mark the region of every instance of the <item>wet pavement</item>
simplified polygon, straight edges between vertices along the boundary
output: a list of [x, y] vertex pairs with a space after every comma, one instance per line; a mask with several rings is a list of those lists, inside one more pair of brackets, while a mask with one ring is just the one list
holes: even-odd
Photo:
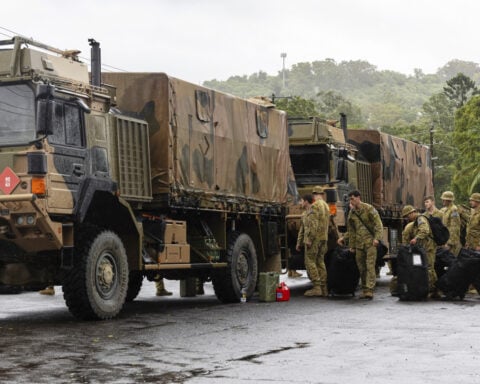
[[306, 277], [294, 279], [281, 277], [291, 288], [292, 298], [287, 302], [262, 303], [256, 298], [245, 304], [224, 305], [218, 302], [209, 283], [205, 285], [206, 295], [193, 298], [179, 298], [179, 282], [166, 281], [167, 289], [174, 291], [171, 297], [155, 297], [155, 284], [145, 281], [138, 299], [126, 305], [119, 317], [111, 321], [81, 322], [74, 319], [67, 310], [59, 286], [55, 296], [43, 296], [35, 292], [0, 296], [0, 383], [261, 383], [472, 383], [480, 381], [480, 321], [480, 296], [468, 294], [464, 301], [400, 302], [388, 293], [388, 277], [382, 272], [374, 301], [365, 301], [350, 297], [327, 299], [303, 297], [303, 291], [309, 287]]

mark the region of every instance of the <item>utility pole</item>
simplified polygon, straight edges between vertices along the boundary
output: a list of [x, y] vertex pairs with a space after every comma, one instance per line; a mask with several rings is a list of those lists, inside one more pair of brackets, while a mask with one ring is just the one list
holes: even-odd
[[435, 177], [434, 179], [435, 171], [435, 160], [438, 158], [434, 157], [434, 139], [433, 135], [435, 131], [434, 128], [434, 124], [432, 124], [430, 131], [429, 129], [430, 148], [431, 159], [432, 169], [432, 183], [435, 190]]
[[288, 54], [284, 52], [280, 54], [280, 56], [282, 59], [282, 68], [283, 84], [283, 89], [285, 89], [285, 59], [287, 55]]

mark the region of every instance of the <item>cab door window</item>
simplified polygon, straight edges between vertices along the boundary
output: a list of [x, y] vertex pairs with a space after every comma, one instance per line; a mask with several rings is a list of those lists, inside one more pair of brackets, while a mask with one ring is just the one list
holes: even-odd
[[77, 105], [56, 101], [51, 101], [49, 106], [50, 122], [52, 128], [53, 134], [49, 136], [48, 141], [53, 144], [81, 147], [84, 147], [84, 140], [82, 127], [83, 123], [82, 113], [80, 109]]

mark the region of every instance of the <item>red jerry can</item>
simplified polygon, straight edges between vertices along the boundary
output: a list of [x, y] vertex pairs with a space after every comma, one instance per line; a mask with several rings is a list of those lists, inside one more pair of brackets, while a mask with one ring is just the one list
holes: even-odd
[[281, 282], [277, 288], [276, 291], [276, 301], [289, 301], [290, 297], [290, 291], [287, 285], [283, 282]]

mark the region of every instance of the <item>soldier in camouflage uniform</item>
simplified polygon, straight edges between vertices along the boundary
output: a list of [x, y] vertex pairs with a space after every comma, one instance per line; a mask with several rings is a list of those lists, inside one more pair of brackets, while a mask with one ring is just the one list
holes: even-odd
[[480, 193], [475, 192], [471, 195], [469, 200], [472, 211], [468, 225], [467, 223], [466, 238], [466, 242], [465, 246], [476, 251], [480, 251]]
[[350, 204], [351, 208], [347, 220], [347, 232], [344, 237], [340, 238], [337, 242], [341, 245], [347, 243], [351, 251], [355, 253], [356, 262], [360, 273], [361, 281], [363, 292], [362, 299], [373, 299], [373, 295], [376, 282], [376, 273], [375, 268], [377, 253], [377, 247], [383, 235], [383, 226], [379, 215], [376, 209], [372, 206], [361, 201], [361, 195], [359, 191], [351, 191], [349, 194]]
[[424, 200], [425, 212], [425, 216], [430, 217], [439, 217], [437, 218], [443, 219], [443, 215], [442, 211], [437, 208], [435, 204], [435, 201], [434, 196], [426, 196]]
[[315, 296], [322, 296], [321, 283], [319, 269], [319, 246], [320, 242], [319, 229], [319, 223], [318, 216], [312, 207], [314, 202], [312, 194], [307, 194], [303, 196], [303, 206], [305, 210], [302, 215], [301, 222], [296, 245], [296, 250], [299, 251], [304, 247], [305, 265], [308, 275], [314, 287], [303, 294], [310, 297]]
[[327, 274], [325, 263], [325, 255], [328, 249], [329, 222], [330, 220], [330, 210], [328, 205], [324, 199], [326, 194], [321, 186], [314, 187], [312, 192], [314, 201], [312, 208], [318, 217], [319, 223], [318, 231], [319, 241], [320, 239], [317, 262], [317, 268], [319, 273], [322, 293], [322, 297], [328, 297]]
[[408, 244], [420, 246], [425, 250], [428, 264], [428, 274], [429, 290], [431, 297], [437, 297], [438, 295], [435, 286], [437, 278], [434, 267], [435, 261], [436, 243], [434, 242], [430, 226], [427, 218], [423, 215], [419, 215], [415, 208], [410, 205], [406, 205], [402, 211], [402, 217], [407, 218], [409, 222], [406, 226], [402, 234], [402, 239], [404, 244]]
[[461, 249], [460, 233], [461, 229], [461, 219], [458, 210], [457, 206], [453, 203], [454, 199], [454, 194], [450, 191], [444, 191], [441, 196], [443, 207], [441, 210], [443, 215], [442, 221], [444, 225], [448, 228], [450, 236], [448, 242], [443, 246], [447, 249], [453, 254], [457, 256]]

